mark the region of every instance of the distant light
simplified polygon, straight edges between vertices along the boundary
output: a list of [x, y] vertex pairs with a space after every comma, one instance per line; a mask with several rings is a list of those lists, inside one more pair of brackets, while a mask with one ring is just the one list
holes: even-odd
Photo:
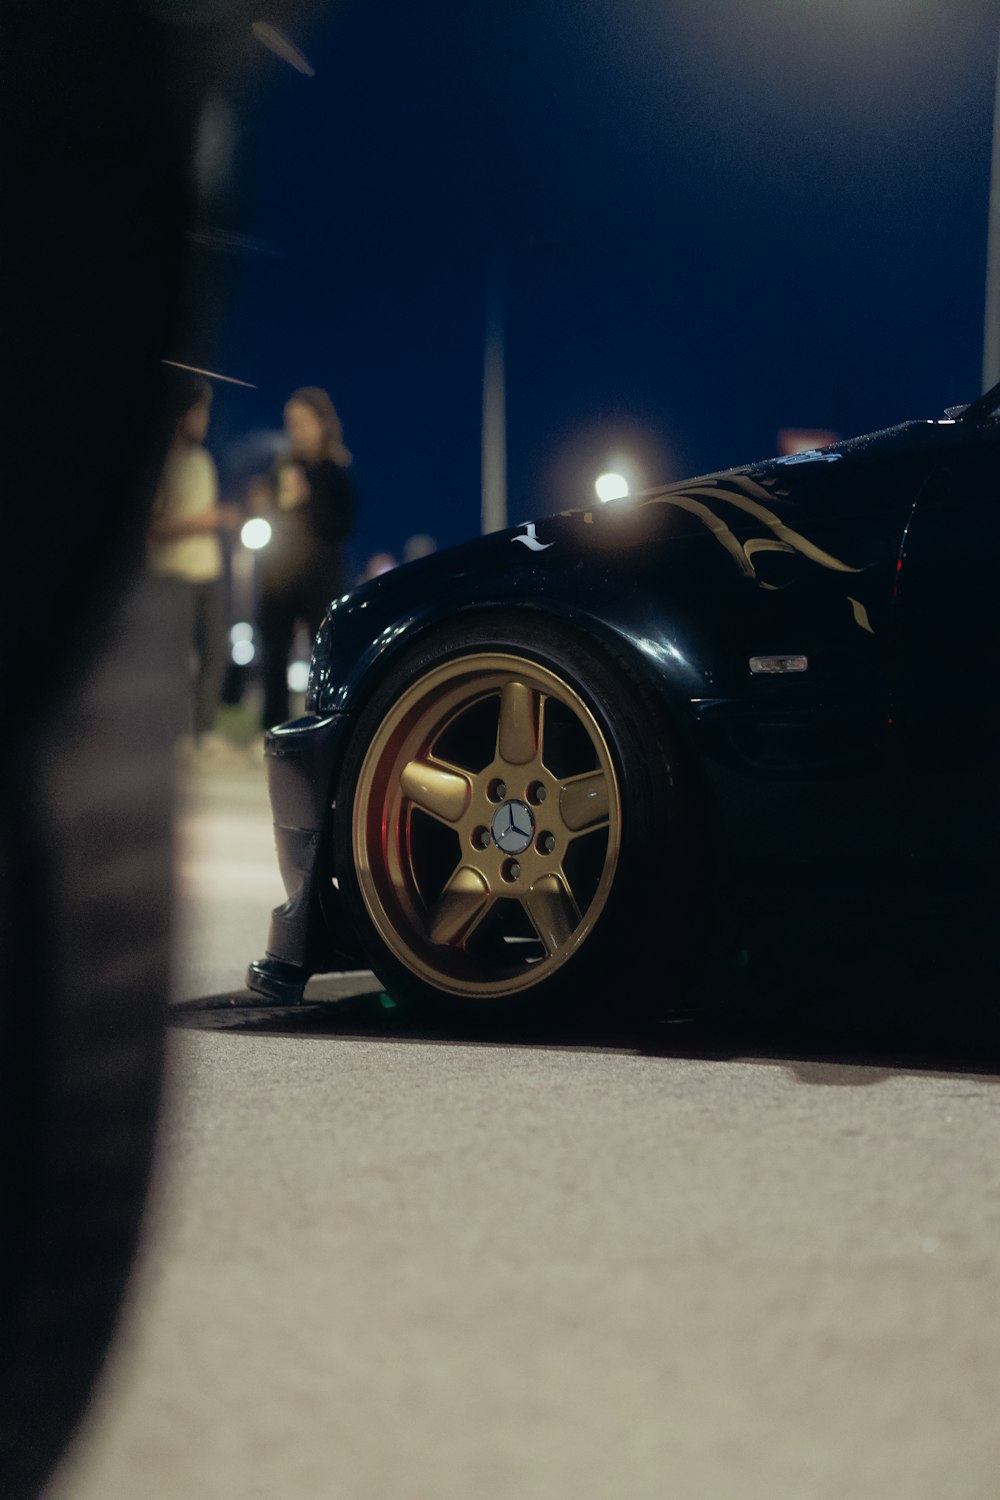
[[252, 551], [259, 550], [268, 545], [271, 539], [272, 531], [270, 523], [262, 517], [255, 517], [245, 522], [241, 530], [241, 540], [244, 546]]
[[408, 538], [404, 545], [403, 554], [403, 562], [411, 562], [436, 553], [437, 545], [433, 537], [427, 534], [419, 533]]
[[232, 643], [252, 641], [254, 633], [252, 625], [246, 622], [238, 622], [230, 628], [230, 639]]
[[393, 554], [386, 552], [378, 552], [370, 557], [363, 575], [363, 581], [368, 581], [378, 577], [394, 569], [397, 565], [397, 560]]
[[831, 446], [840, 441], [840, 434], [830, 429], [815, 429], [783, 428], [778, 431], [778, 451], [781, 456], [792, 456], [797, 454], [811, 452], [817, 449]]
[[237, 665], [244, 666], [248, 665], [254, 660], [256, 653], [252, 641], [247, 639], [239, 639], [233, 642], [231, 651], [232, 659]]
[[607, 472], [600, 475], [595, 482], [595, 490], [599, 499], [603, 502], [626, 498], [629, 493], [629, 486], [627, 481], [621, 474], [613, 472]]
[[291, 663], [287, 671], [287, 684], [290, 691], [294, 693], [304, 693], [308, 687], [309, 673], [309, 661], [298, 660]]

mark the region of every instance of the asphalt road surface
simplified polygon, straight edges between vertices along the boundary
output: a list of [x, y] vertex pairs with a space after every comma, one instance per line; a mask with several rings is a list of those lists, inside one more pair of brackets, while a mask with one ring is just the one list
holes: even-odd
[[383, 1004], [371, 975], [315, 983], [311, 1003], [292, 1013], [247, 1006], [241, 980], [247, 959], [261, 953], [269, 908], [280, 896], [259, 772], [212, 771], [191, 781], [180, 826], [181, 928], [171, 1082], [157, 1190], [125, 1328], [88, 1422], [49, 1493], [55, 1500], [657, 1500], [994, 1500], [1000, 1493], [1000, 1200], [997, 1145], [1000, 1093], [990, 1064], [883, 1044], [875, 1056], [846, 1041], [807, 1045], [792, 1035], [596, 1034], [475, 1038], [423, 1033]]

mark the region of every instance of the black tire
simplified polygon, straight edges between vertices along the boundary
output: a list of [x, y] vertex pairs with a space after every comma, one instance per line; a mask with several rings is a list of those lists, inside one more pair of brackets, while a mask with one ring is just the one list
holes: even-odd
[[[334, 865], [340, 891], [368, 961], [390, 994], [428, 1011], [475, 1021], [612, 1007], [618, 1012], [680, 1014], [690, 1007], [695, 980], [703, 967], [710, 925], [713, 860], [709, 818], [698, 778], [662, 706], [623, 658], [548, 622], [512, 614], [478, 618], [425, 638], [393, 666], [362, 710], [344, 760], [334, 812]], [[426, 809], [400, 793], [399, 831], [405, 849], [399, 869], [375, 870], [390, 845], [366, 834], [372, 810], [396, 806], [389, 766], [410, 753], [395, 746], [439, 713], [445, 726], [426, 754], [436, 766], [446, 737], [475, 736], [471, 715], [480, 715], [482, 738], [488, 740], [490, 711], [501, 719], [507, 686], [485, 692], [495, 678], [484, 670], [482, 700], [469, 687], [481, 662], [493, 667], [510, 661], [533, 664], [539, 672], [530, 682], [565, 684], [567, 701], [555, 703], [539, 688], [538, 761], [551, 753], [541, 740], [542, 723], [562, 714], [562, 754], [574, 735], [568, 719], [578, 701], [582, 726], [596, 725], [612, 767], [609, 803], [617, 799], [620, 817], [608, 816], [606, 845], [597, 844], [605, 825], [567, 835], [576, 849], [583, 846], [594, 871], [565, 881], [576, 913], [561, 940], [529, 916], [537, 887], [559, 891], [564, 865], [526, 889], [502, 888], [488, 871], [481, 918], [468, 941], [434, 941], [441, 905], [454, 887], [452, 876], [436, 896], [435, 878], [451, 858], [451, 830], [413, 833]], [[490, 770], [481, 768], [471, 777], [470, 809], [455, 826], [460, 873], [480, 857], [465, 851], [484, 837], [490, 806], [515, 807], [518, 818], [538, 787], [495, 799], [495, 776], [483, 798]], [[535, 860], [525, 879], [542, 868], [535, 856], [549, 814], [544, 803], [528, 808], [537, 842], [514, 860], [504, 860], [493, 822], [482, 865]], [[568, 784], [602, 776], [599, 768], [552, 781], [551, 819], [563, 806]], [[509, 964], [500, 943], [523, 945], [524, 961]], [[420, 847], [420, 838], [446, 847], [438, 863]], [[407, 761], [399, 785], [412, 786], [412, 761]], [[449, 720], [452, 699], [467, 703]], [[618, 839], [610, 877], [608, 849]], [[497, 729], [496, 756], [501, 754], [502, 730]], [[380, 799], [381, 776], [391, 794]], [[397, 895], [398, 879], [413, 884]]]
[[35, 744], [18, 783], [6, 785], [2, 801], [4, 916], [0, 931], [9, 991], [3, 1008], [0, 1116], [4, 1137], [5, 1271], [0, 1299], [4, 1319], [0, 1365], [0, 1493], [12, 1500], [36, 1496], [90, 1396], [103, 1362], [138, 1239], [157, 1120], [168, 968], [171, 891], [172, 734], [181, 682], [163, 649], [165, 618], [159, 599], [142, 587], [113, 618], [114, 635], [84, 684], [65, 704], [57, 736]]
[[[97, 18], [84, 6], [13, 5], [4, 12], [5, 200], [11, 207], [1, 291], [8, 381], [5, 393], [5, 544], [9, 561], [0, 598], [0, 688], [6, 709], [0, 751], [0, 1191], [5, 1216], [0, 1274], [0, 1497], [35, 1500], [93, 1391], [112, 1334], [139, 1233], [155, 1131], [167, 986], [171, 875], [172, 735], [177, 725], [168, 608], [146, 588], [125, 596], [142, 565], [149, 508], [174, 422], [161, 361], [167, 354], [204, 363], [210, 313], [219, 303], [225, 258], [210, 249], [190, 255], [196, 210], [194, 161], [203, 103], [256, 74], [264, 55], [252, 33], [250, 0], [203, 8], [140, 0], [108, 0]], [[310, 0], [281, 0], [270, 19], [311, 8]]]

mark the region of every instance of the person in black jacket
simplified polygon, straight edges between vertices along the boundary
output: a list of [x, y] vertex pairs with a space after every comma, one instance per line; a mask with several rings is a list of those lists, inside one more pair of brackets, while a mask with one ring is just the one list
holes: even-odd
[[288, 718], [287, 660], [298, 620], [304, 621], [314, 636], [330, 601], [344, 590], [342, 543], [352, 530], [356, 498], [350, 471], [352, 457], [344, 444], [340, 419], [326, 390], [302, 387], [287, 402], [283, 413], [290, 451], [277, 463], [272, 480], [272, 497], [268, 517], [272, 527], [272, 538], [261, 554], [259, 566], [260, 599], [259, 620], [263, 653], [264, 687], [263, 725], [265, 729]]

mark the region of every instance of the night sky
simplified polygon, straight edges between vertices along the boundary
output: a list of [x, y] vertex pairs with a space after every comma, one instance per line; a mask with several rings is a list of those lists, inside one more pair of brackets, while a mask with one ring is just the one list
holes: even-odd
[[647, 485], [773, 454], [780, 426], [819, 426], [851, 435], [971, 399], [979, 392], [990, 156], [999, 13], [987, 0], [541, 0], [474, 5], [446, 0], [421, 5], [333, 0], [309, 32], [294, 38], [316, 70], [311, 79], [267, 53], [258, 95], [243, 112], [236, 148], [236, 229], [260, 247], [233, 258], [222, 330], [198, 358], [258, 386], [254, 393], [221, 387], [211, 441], [228, 480], [252, 464], [243, 435], [279, 425], [283, 399], [299, 383], [328, 386], [343, 417], [363, 508], [351, 558], [357, 568], [376, 548], [400, 552], [408, 534], [428, 530], [444, 545], [478, 531], [483, 298], [490, 265], [502, 267], [506, 312], [510, 523], [591, 500], [593, 479], [621, 455]]

